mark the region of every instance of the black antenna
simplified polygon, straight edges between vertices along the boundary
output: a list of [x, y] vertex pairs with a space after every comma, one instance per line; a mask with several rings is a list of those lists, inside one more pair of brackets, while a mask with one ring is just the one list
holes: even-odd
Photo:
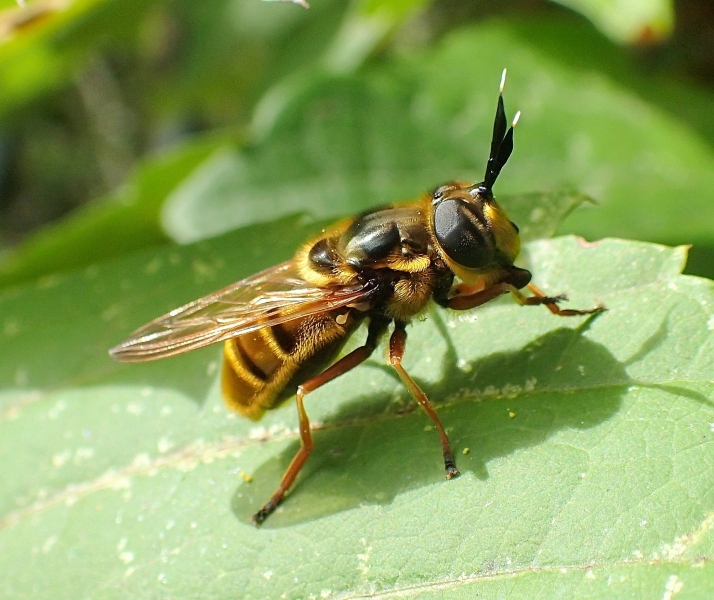
[[499, 95], [496, 113], [494, 121], [493, 133], [490, 152], [483, 183], [479, 186], [490, 194], [493, 186], [500, 172], [512, 153], [513, 147], [513, 130], [519, 120], [520, 114], [520, 110], [515, 116], [510, 128], [507, 131], [508, 124], [506, 116], [502, 93], [504, 88], [506, 75], [506, 68], [502, 73], [501, 81], [499, 89]]

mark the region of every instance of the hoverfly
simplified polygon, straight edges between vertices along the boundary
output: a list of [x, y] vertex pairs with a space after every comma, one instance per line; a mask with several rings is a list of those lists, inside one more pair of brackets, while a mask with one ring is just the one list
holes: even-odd
[[[278, 506], [314, 447], [310, 424], [304, 405], [304, 396], [367, 360], [390, 325], [395, 324], [389, 342], [389, 362], [416, 401], [426, 412], [439, 432], [447, 480], [459, 474], [447, 435], [428, 398], [402, 366], [409, 320], [423, 312], [432, 300], [446, 309], [468, 310], [509, 292], [520, 305], [544, 305], [555, 315], [570, 316], [599, 312], [602, 307], [587, 310], [559, 309], [558, 304], [565, 296], [548, 297], [530, 282], [531, 272], [513, 265], [520, 249], [519, 230], [495, 200], [491, 189], [513, 150], [513, 134], [520, 112], [508, 127], [503, 100], [504, 69], [499, 94], [488, 163], [482, 183], [450, 182], [414, 202], [383, 207], [336, 223], [300, 247], [292, 259], [179, 308], [141, 327], [126, 341], [109, 351], [118, 362], [142, 362], [171, 356], [218, 342], [224, 342], [222, 389], [227, 406], [254, 421], [296, 394], [301, 444], [274, 494], [251, 520], [260, 525]], [[334, 361], [345, 341], [363, 321], [369, 322], [365, 344]], [[524, 296], [520, 290], [528, 286], [532, 296]]]

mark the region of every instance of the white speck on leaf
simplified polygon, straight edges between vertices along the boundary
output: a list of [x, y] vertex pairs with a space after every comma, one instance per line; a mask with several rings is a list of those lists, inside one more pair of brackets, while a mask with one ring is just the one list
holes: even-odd
[[74, 464], [78, 464], [83, 461], [89, 460], [94, 457], [95, 452], [94, 448], [88, 447], [80, 447], [76, 449], [73, 460]]
[[367, 564], [370, 558], [370, 554], [373, 547], [369, 546], [366, 549], [364, 553], [356, 555], [359, 562], [358, 569], [362, 574], [367, 574], [371, 568]]
[[124, 551], [126, 547], [128, 542], [128, 538], [126, 537], [122, 537], [119, 542], [117, 546], [117, 552], [120, 553]]
[[53, 420], [57, 419], [60, 414], [67, 408], [67, 403], [61, 399], [60, 401], [56, 402], [54, 406], [48, 411], [48, 417]]
[[592, 569], [588, 569], [585, 574], [586, 578], [593, 580], [596, 578], [596, 577]]
[[683, 555], [687, 548], [685, 542], [689, 541], [689, 536], [686, 535], [676, 538], [673, 544], [665, 544], [662, 548], [661, 553], [662, 559], [672, 559], [677, 558]]
[[119, 554], [119, 558], [126, 566], [134, 560], [134, 553], [129, 551], [127, 551]]
[[274, 572], [269, 570], [267, 571], [266, 571], [262, 574], [265, 579], [268, 580], [272, 577], [273, 573]]
[[43, 543], [42, 548], [42, 552], [46, 554], [47, 553], [49, 552], [56, 543], [58, 539], [56, 535], [54, 535], [50, 537]]
[[215, 270], [213, 266], [203, 261], [198, 259], [193, 259], [191, 266], [193, 271], [196, 279], [200, 281], [208, 279], [215, 277]]
[[4, 335], [7, 337], [13, 337], [17, 335], [20, 331], [20, 327], [17, 321], [9, 319], [5, 321], [3, 329]]
[[679, 581], [678, 576], [676, 575], [670, 575], [666, 583], [665, 587], [665, 591], [663, 596], [663, 600], [671, 600], [674, 596], [676, 594], [680, 592], [683, 586], [683, 582]]
[[157, 442], [157, 448], [160, 453], [165, 453], [173, 447], [173, 443], [165, 436], [160, 438]]
[[537, 222], [541, 220], [546, 214], [546, 212], [543, 208], [539, 207], [532, 209], [530, 216], [530, 220], [533, 222]]
[[61, 468], [68, 461], [72, 454], [70, 450], [64, 450], [64, 451], [56, 453], [52, 456], [52, 463], [55, 468]]
[[115, 303], [107, 307], [101, 314], [101, 319], [105, 322], [110, 322], [114, 320], [121, 312], [122, 308], [121, 304]]
[[126, 409], [128, 413], [135, 415], [141, 415], [143, 411], [143, 407], [140, 403], [136, 402], [131, 402], [127, 405]]
[[515, 398], [522, 393], [522, 387], [518, 385], [514, 384], [506, 384], [503, 388], [501, 393], [504, 396], [511, 399]]
[[254, 440], [262, 440], [268, 438], [268, 433], [265, 427], [261, 426], [256, 427], [252, 427], [249, 432], [249, 439]]
[[18, 366], [15, 373], [14, 382], [17, 387], [24, 387], [28, 385], [29, 381], [29, 376], [28, 372], [26, 368], [22, 366]]
[[150, 261], [144, 268], [144, 272], [149, 275], [154, 274], [159, 271], [162, 265], [162, 258], [156, 257]]
[[711, 316], [710, 316], [707, 322], [707, 327], [710, 331], [714, 331], [714, 315], [713, 315]]
[[131, 464], [132, 468], [137, 469], [145, 468], [149, 466], [151, 462], [150, 456], [146, 453], [138, 453], [133, 459]]

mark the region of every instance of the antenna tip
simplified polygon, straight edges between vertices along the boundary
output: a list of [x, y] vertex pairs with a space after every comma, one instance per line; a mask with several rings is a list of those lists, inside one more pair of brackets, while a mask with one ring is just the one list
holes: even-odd
[[516, 126], [519, 120], [521, 115], [521, 111], [518, 111], [515, 115], [513, 119], [512, 124], [511, 126], [514, 127]]
[[502, 72], [500, 84], [499, 88], [499, 92], [502, 93], [504, 89], [507, 71], [505, 67]]

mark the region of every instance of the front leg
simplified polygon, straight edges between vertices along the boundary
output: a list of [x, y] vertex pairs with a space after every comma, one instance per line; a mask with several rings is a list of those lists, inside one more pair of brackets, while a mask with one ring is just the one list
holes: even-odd
[[555, 297], [547, 297], [538, 287], [530, 282], [527, 287], [534, 295], [530, 297], [524, 296], [520, 291], [514, 288], [511, 292], [518, 303], [522, 305], [544, 305], [554, 314], [560, 316], [574, 316], [590, 314], [597, 314], [607, 309], [602, 304], [590, 309], [562, 309], [557, 306], [558, 302], [567, 300], [565, 293]]
[[605, 306], [599, 305], [595, 308], [582, 310], [572, 309], [562, 309], [558, 307], [558, 303], [567, 299], [565, 295], [551, 297], [547, 296], [533, 284], [528, 283], [527, 287], [534, 295], [529, 297], [524, 295], [518, 288], [508, 282], [499, 282], [483, 290], [469, 294], [458, 295], [448, 299], [443, 303], [445, 307], [456, 310], [467, 310], [484, 304], [503, 294], [510, 292], [518, 303], [523, 306], [544, 305], [554, 314], [561, 316], [574, 316], [590, 314], [596, 314], [605, 310]]

